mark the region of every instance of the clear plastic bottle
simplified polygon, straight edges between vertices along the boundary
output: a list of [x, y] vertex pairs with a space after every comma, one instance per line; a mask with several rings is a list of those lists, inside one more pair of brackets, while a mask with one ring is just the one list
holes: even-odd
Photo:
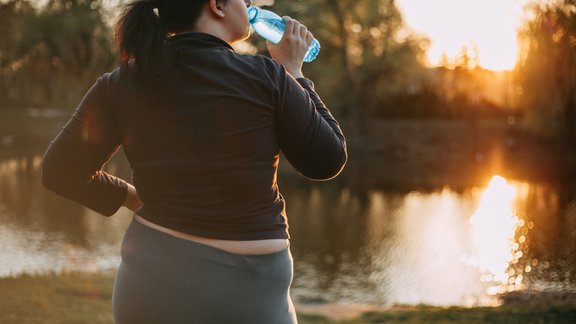
[[[250, 6], [248, 9], [248, 15], [249, 21], [255, 32], [264, 38], [275, 44], [279, 43], [285, 30], [285, 21], [278, 15], [268, 10], [261, 9], [255, 6]], [[320, 43], [314, 38], [304, 57], [304, 62], [311, 62], [316, 58], [320, 50]]]

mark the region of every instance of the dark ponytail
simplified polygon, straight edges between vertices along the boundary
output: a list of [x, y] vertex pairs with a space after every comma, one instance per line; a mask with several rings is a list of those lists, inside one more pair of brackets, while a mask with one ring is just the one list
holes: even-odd
[[[191, 29], [201, 14], [201, 9], [210, 0], [139, 0], [126, 5], [116, 25], [116, 40], [120, 55], [121, 66], [129, 71], [131, 75], [148, 85], [152, 85], [160, 76], [169, 63], [170, 51], [166, 41], [168, 34], [183, 32]], [[158, 15], [155, 11], [157, 8]]]
[[142, 0], [127, 4], [117, 24], [116, 31], [116, 37], [120, 55], [120, 63], [129, 70], [140, 77], [148, 79], [152, 76], [161, 63], [166, 37], [166, 33], [161, 26], [159, 18], [154, 11], [159, 0]]

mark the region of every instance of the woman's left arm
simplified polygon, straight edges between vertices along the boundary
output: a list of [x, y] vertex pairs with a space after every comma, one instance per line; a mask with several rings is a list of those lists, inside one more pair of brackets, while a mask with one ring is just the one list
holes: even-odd
[[42, 179], [44, 186], [60, 195], [77, 202], [97, 212], [110, 217], [127, 201], [130, 184], [119, 178], [104, 172], [102, 168], [116, 152], [121, 144], [121, 136], [107, 100], [109, 89], [108, 79], [109, 75], [105, 75], [98, 80], [87, 93], [71, 118], [49, 146], [42, 160]]

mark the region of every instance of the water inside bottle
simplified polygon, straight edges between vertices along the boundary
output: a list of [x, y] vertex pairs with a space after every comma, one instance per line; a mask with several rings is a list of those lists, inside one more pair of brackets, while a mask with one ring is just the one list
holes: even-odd
[[313, 61], [317, 56], [319, 54], [320, 48], [320, 43], [315, 39], [314, 38], [307, 52], [306, 53], [303, 61], [308, 63], [309, 62]]
[[272, 19], [266, 19], [258, 18], [252, 23], [253, 27], [261, 36], [275, 44], [279, 43], [282, 37], [284, 30], [285, 25], [284, 21], [280, 20]]

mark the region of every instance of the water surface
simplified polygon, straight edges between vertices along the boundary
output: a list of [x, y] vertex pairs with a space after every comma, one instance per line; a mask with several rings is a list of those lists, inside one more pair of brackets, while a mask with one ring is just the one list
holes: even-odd
[[[576, 286], [576, 199], [562, 189], [547, 184], [513, 181], [495, 175], [487, 178], [484, 186], [454, 189], [449, 187], [423, 190], [408, 190], [372, 189], [360, 194], [337, 182], [309, 183], [280, 178], [281, 190], [286, 198], [292, 238], [291, 246], [295, 261], [295, 276], [292, 293], [294, 300], [301, 302], [367, 303], [380, 305], [403, 304], [459, 305], [468, 306], [494, 304], [494, 295], [507, 291], [530, 289], [542, 291], [572, 292]], [[11, 276], [23, 273], [75, 271], [113, 271], [119, 262], [119, 244], [131, 217], [129, 210], [122, 209], [113, 217], [105, 217], [45, 190], [39, 183], [41, 156], [36, 149], [34, 152], [0, 160], [0, 276]], [[129, 178], [130, 171], [122, 157], [110, 163], [110, 172]]]

